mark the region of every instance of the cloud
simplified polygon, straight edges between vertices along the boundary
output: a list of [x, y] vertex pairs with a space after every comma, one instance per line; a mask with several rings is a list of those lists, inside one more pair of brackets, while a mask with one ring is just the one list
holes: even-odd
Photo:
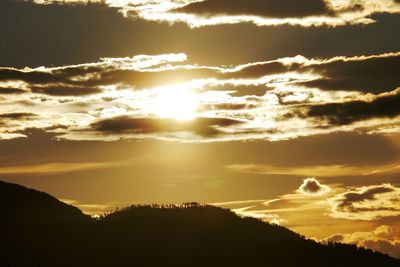
[[233, 68], [229, 69], [225, 69], [223, 74], [225, 79], [230, 79], [239, 78], [244, 79], [259, 78], [268, 75], [284, 73], [297, 67], [299, 67], [299, 62], [296, 61], [304, 62], [306, 59], [300, 56], [279, 60], [268, 61], [262, 62], [256, 62], [237, 66]]
[[321, 196], [331, 191], [331, 189], [329, 186], [321, 184], [317, 179], [313, 178], [307, 178], [303, 180], [303, 183], [296, 192], [300, 193], [304, 195], [315, 196]]
[[322, 75], [322, 77], [317, 79], [300, 83], [305, 86], [318, 88], [326, 90], [353, 90], [371, 93], [380, 93], [395, 90], [400, 84], [398, 77], [398, 70], [400, 67], [400, 56], [397, 54], [389, 54], [385, 56], [364, 57], [349, 59], [343, 58], [339, 58], [328, 61], [315, 64], [305, 67], [303, 71], [311, 71]]
[[382, 225], [377, 227], [373, 230], [369, 232], [356, 232], [349, 234], [336, 234], [322, 240], [322, 242], [338, 242], [342, 243], [355, 244], [358, 246], [366, 247], [371, 249], [385, 253], [391, 256], [396, 258], [400, 258], [400, 237], [399, 233], [395, 231], [395, 229], [387, 225]]
[[[299, 166], [282, 167], [278, 166], [259, 164], [233, 164], [226, 167], [233, 171], [247, 173], [259, 174], [264, 175], [282, 175], [305, 176], [335, 177], [342, 176], [364, 176], [373, 174], [384, 173], [400, 173], [400, 164], [392, 164], [373, 166], [362, 166], [340, 165], [321, 165]], [[307, 179], [304, 181], [313, 181]]]
[[320, 118], [327, 121], [331, 125], [345, 125], [364, 120], [375, 118], [394, 118], [400, 115], [400, 110], [399, 106], [400, 100], [400, 90], [396, 90], [391, 94], [387, 94], [379, 95], [371, 101], [352, 101], [341, 103], [332, 103], [310, 106], [305, 114], [306, 117], [311, 118]]
[[[241, 0], [205, 0], [201, 1], [197, 0], [181, 0], [161, 1], [145, 0], [141, 1], [129, 0], [125, 1], [113, 0], [108, 0], [104, 1], [98, 0], [97, 2], [105, 4], [109, 7], [118, 9], [126, 17], [138, 17], [145, 20], [173, 23], [182, 22], [186, 23], [191, 27], [198, 27], [212, 25], [242, 23], [246, 23], [250, 22], [260, 26], [282, 25], [283, 24], [300, 25], [305, 27], [326, 25], [335, 26], [339, 26], [351, 24], [366, 24], [373, 23], [372, 15], [378, 13], [399, 13], [400, 7], [395, 1], [382, 0], [368, 1], [364, 0], [356, 1], [324, 0], [293, 1], [287, 0], [268, 0], [264, 1], [254, 0], [249, 1]], [[89, 0], [30, 0], [35, 3], [40, 4], [87, 4]]]
[[[400, 203], [400, 188], [390, 184], [372, 185], [364, 186], [356, 188], [348, 188], [344, 190], [340, 185], [333, 185], [331, 186], [323, 185], [314, 179], [306, 179], [298, 190], [294, 193], [282, 195], [274, 199], [265, 200], [232, 201], [224, 203], [214, 203], [217, 205], [239, 210], [243, 208], [246, 211], [256, 214], [276, 214], [280, 215], [284, 214], [286, 219], [292, 216], [294, 212], [299, 212], [302, 214], [306, 211], [326, 220], [330, 221], [332, 218], [339, 219], [365, 221], [365, 222], [376, 221], [385, 218], [397, 218], [400, 214], [399, 201]], [[338, 195], [335, 191], [342, 191]], [[295, 217], [299, 219], [299, 213]], [[292, 219], [291, 222], [295, 223]]]
[[[304, 219], [308, 220], [309, 214], [313, 214], [315, 220], [319, 220], [325, 209], [325, 206], [321, 200], [324, 200], [332, 191], [330, 187], [321, 184], [318, 182], [319, 189], [315, 187], [311, 189], [309, 187], [306, 194], [298, 189], [292, 193], [285, 194], [272, 199], [247, 200], [212, 203], [214, 205], [230, 209], [240, 215], [262, 219], [271, 223], [284, 224], [289, 228], [299, 226]], [[309, 178], [311, 182], [315, 180]], [[303, 185], [306, 180], [303, 181]]]
[[400, 188], [394, 186], [390, 184], [382, 184], [380, 185], [373, 185], [349, 189], [345, 192], [337, 195], [327, 200], [327, 202], [330, 207], [329, 215], [332, 217], [353, 220], [374, 220], [385, 217], [397, 216], [400, 215], [400, 210], [399, 206], [400, 200]]
[[[379, 134], [390, 134], [400, 127], [400, 114], [397, 103], [400, 95], [398, 87], [396, 72], [391, 68], [397, 68], [400, 52], [369, 56], [339, 57], [324, 59], [308, 59], [301, 56], [229, 66], [202, 66], [190, 62], [185, 54], [139, 55], [125, 58], [103, 58], [97, 62], [55, 67], [22, 68], [0, 67], [0, 88], [4, 91], [0, 105], [4, 113], [33, 113], [37, 115], [26, 120], [21, 117], [1, 122], [0, 138], [5, 139], [20, 137], [25, 130], [31, 128], [40, 128], [57, 133], [57, 137], [74, 140], [113, 140], [135, 138], [154, 138], [184, 141], [217, 141], [262, 139], [275, 141], [335, 132], [361, 132]], [[190, 106], [191, 118], [198, 118], [190, 122], [174, 121], [168, 109], [181, 107], [183, 103]], [[330, 88], [325, 86], [315, 87], [308, 84], [322, 79], [342, 81], [342, 87]], [[185, 109], [172, 112], [177, 116], [185, 116]], [[188, 95], [190, 104], [181, 96]], [[346, 166], [335, 166], [343, 171]], [[160, 113], [159, 106], [165, 106]]]
[[259, 219], [265, 222], [272, 223], [270, 224], [282, 225], [288, 223], [288, 221], [280, 217], [279, 215], [275, 214], [265, 213], [264, 211], [250, 210], [255, 207], [251, 206], [247, 207], [234, 209], [232, 209], [232, 211], [241, 216], [246, 217], [250, 217]]
[[22, 119], [28, 119], [36, 116], [35, 114], [31, 113], [0, 113], [0, 119], [11, 119], [9, 120], [17, 119], [21, 120]]
[[65, 86], [47, 86], [43, 87], [34, 87], [30, 88], [32, 93], [45, 94], [45, 95], [56, 96], [81, 96], [95, 94], [101, 93], [103, 91], [99, 88], [81, 87]]
[[41, 174], [46, 175], [44, 174], [66, 173], [80, 171], [92, 170], [97, 169], [107, 168], [119, 165], [122, 163], [98, 162], [57, 162], [53, 163], [49, 163], [32, 165], [14, 166], [0, 166], [0, 174], [25, 174], [29, 175], [34, 174]]
[[[101, 92], [97, 86], [104, 86], [118, 84], [132, 85], [136, 88], [150, 87], [164, 85], [170, 82], [175, 83], [185, 81], [196, 78], [210, 77], [214, 71], [206, 67], [200, 68], [192, 65], [181, 68], [178, 63], [182, 61], [186, 60], [186, 55], [182, 54], [165, 54], [152, 56], [140, 55], [129, 58], [102, 58], [99, 62], [82, 64], [48, 68], [44, 67], [34, 68], [26, 68], [20, 69], [5, 67], [0, 68], [0, 83], [8, 83], [12, 85], [20, 85], [23, 89], [30, 90], [34, 93], [63, 96], [74, 95], [86, 95]], [[175, 67], [164, 65], [167, 63], [177, 63]], [[3, 90], [8, 88], [3, 87]]]
[[144, 89], [161, 86], [198, 81], [204, 86], [216, 87], [227, 86], [242, 88], [246, 86], [257, 86], [285, 81], [291, 84], [324, 90], [343, 91], [356, 91], [372, 93], [380, 93], [393, 90], [399, 86], [396, 70], [400, 67], [400, 52], [377, 55], [356, 57], [340, 57], [323, 60], [309, 59], [299, 56], [262, 62], [256, 62], [230, 67], [208, 66], [199, 66], [195, 64], [181, 64], [188, 59], [185, 54], [169, 54], [154, 56], [141, 55], [130, 58], [103, 58], [99, 62], [48, 68], [44, 67], [19, 69], [4, 67], [0, 68], [0, 84], [8, 83], [9, 87], [1, 86], [2, 90], [29, 90], [35, 93], [64, 96], [73, 95], [87, 95], [101, 92], [99, 86], [106, 86], [115, 85], [130, 86], [136, 89]]
[[319, 15], [332, 15], [333, 12], [330, 10], [326, 2], [322, 0], [310, 0], [303, 1], [277, 0], [255, 1], [237, 0], [203, 0], [205, 1], [192, 2], [180, 8], [173, 10], [179, 12], [203, 15], [251, 15], [265, 17], [284, 18], [303, 17]]
[[[30, 120], [37, 118], [37, 115], [32, 113], [26, 112], [11, 112], [7, 113], [0, 113], [0, 140], [3, 139], [10, 139], [17, 138], [22, 136], [24, 136], [17, 132], [13, 132], [12, 129], [18, 129], [20, 124], [21, 125], [25, 123]], [[6, 130], [2, 131], [1, 128]]]
[[174, 119], [154, 118], [135, 118], [123, 116], [110, 119], [101, 120], [92, 124], [91, 128], [98, 132], [101, 132], [107, 134], [155, 134], [189, 132], [206, 137], [212, 137], [223, 133], [223, 128], [241, 124], [241, 121], [224, 118], [199, 118], [189, 121], [178, 121]]
[[[236, 212], [245, 216], [250, 216], [262, 219], [265, 218], [270, 220], [275, 217], [279, 219], [284, 219], [285, 226], [292, 230], [305, 235], [310, 238], [317, 236], [320, 241], [325, 242], [337, 242], [350, 243], [369, 248], [398, 257], [400, 250], [400, 234], [398, 226], [398, 216], [386, 214], [380, 214], [392, 216], [384, 219], [377, 217], [372, 221], [358, 218], [357, 224], [352, 221], [355, 217], [343, 216], [339, 218], [343, 220], [337, 220], [338, 217], [326, 216], [327, 208], [331, 208], [331, 204], [330, 200], [340, 196], [354, 191], [360, 193], [360, 196], [350, 197], [353, 201], [357, 201], [366, 207], [370, 206], [376, 208], [374, 212], [384, 212], [385, 208], [398, 206], [400, 199], [399, 193], [400, 189], [388, 184], [378, 185], [372, 185], [350, 189], [346, 189], [340, 184], [329, 184], [327, 190], [331, 190], [323, 194], [311, 195], [305, 194], [298, 189], [294, 192], [278, 196], [272, 199], [248, 200], [223, 202], [214, 204], [225, 208], [229, 208]], [[307, 179], [303, 181], [302, 186], [308, 186], [308, 192], [321, 192], [321, 184], [312, 179]], [[327, 233], [337, 233], [344, 229], [355, 232], [351, 234], [335, 234], [325, 239]], [[384, 225], [370, 231], [371, 227], [375, 227], [383, 222], [388, 225]], [[379, 198], [381, 202], [383, 198], [388, 200], [385, 202], [377, 203]], [[397, 197], [396, 195], [393, 190], [397, 190]], [[371, 201], [376, 201], [372, 205]], [[319, 224], [319, 228], [314, 226]], [[334, 193], [338, 191], [342, 193]]]
[[265, 84], [252, 85], [252, 84], [243, 85], [237, 84], [222, 84], [218, 85], [214, 84], [204, 85], [203, 90], [212, 91], [219, 91], [228, 92], [230, 95], [238, 97], [245, 96], [256, 96], [260, 97], [264, 96], [267, 92], [267, 91], [272, 90], [272, 88], [268, 88]]
[[24, 90], [16, 88], [10, 88], [0, 87], [0, 95], [3, 94], [20, 94], [25, 92]]
[[[142, 19], [125, 19], [116, 8], [108, 8], [103, 4], [97, 4], [92, 0], [91, 4], [77, 5], [56, 4], [52, 5], [37, 5], [30, 1], [1, 0], [0, 5], [0, 24], [8, 24], [12, 21], [25, 20], [24, 24], [13, 23], [13, 32], [6, 27], [0, 28], [0, 35], [7, 36], [3, 41], [0, 51], [2, 66], [24, 67], [69, 65], [84, 62], [92, 62], [105, 55], [131, 55], [145, 53], [166, 53], [172, 51], [185, 51], [196, 63], [217, 65], [228, 64], [235, 64], [257, 60], [270, 59], [301, 54], [308, 57], [326, 58], [335, 55], [345, 55], [349, 56], [398, 50], [395, 31], [399, 16], [395, 14], [384, 13], [376, 14], [371, 18], [378, 23], [364, 27], [348, 25], [343, 27], [304, 27], [285, 25], [278, 27], [256, 27], [248, 23], [240, 25], [231, 25], [191, 29], [180, 22], [172, 26], [168, 23], [150, 23]], [[208, 40], [209, 36], [213, 36], [213, 42], [199, 41]], [[376, 36], [375, 41], [371, 41], [371, 36]], [[247, 38], [236, 38], [243, 35]], [[42, 45], [45, 39], [47, 45]], [[249, 46], [253, 49], [243, 49]], [[50, 53], [48, 47], [52, 47]]]
[[400, 66], [400, 52], [377, 55], [354, 57], [339, 57], [323, 60], [309, 59], [299, 56], [262, 62], [256, 62], [230, 67], [208, 66], [199, 66], [195, 64], [181, 64], [188, 59], [185, 54], [169, 54], [154, 56], [141, 55], [128, 58], [103, 58], [99, 62], [48, 68], [44, 67], [19, 69], [4, 67], [0, 68], [0, 85], [8, 83], [9, 87], [1, 86], [0, 88], [5, 92], [22, 92], [14, 90], [29, 90], [35, 93], [64, 96], [73, 95], [87, 95], [101, 92], [101, 87], [113, 85], [130, 86], [136, 89], [142, 89], [190, 82], [195, 80], [201, 82], [202, 86], [218, 87], [227, 86], [242, 88], [246, 86], [260, 86], [268, 83], [275, 84], [283, 81], [295, 85], [333, 91], [358, 91], [368, 93], [380, 93], [393, 90], [400, 86], [396, 71]]
[[248, 103], [218, 103], [220, 104], [215, 104], [205, 105], [202, 107], [206, 110], [245, 110], [255, 108], [259, 105], [256, 104]]

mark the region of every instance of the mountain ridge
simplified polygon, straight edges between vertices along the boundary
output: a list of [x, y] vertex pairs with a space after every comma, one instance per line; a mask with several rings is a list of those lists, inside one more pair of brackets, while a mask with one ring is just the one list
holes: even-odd
[[[0, 225], [0, 234], [2, 241], [0, 245], [0, 266], [38, 266], [42, 267], [53, 266], [61, 267], [78, 266], [187, 266], [314, 266], [383, 266], [387, 267], [400, 266], [400, 261], [378, 252], [350, 245], [331, 243], [325, 245], [309, 240], [294, 232], [283, 227], [266, 223], [254, 218], [243, 218], [228, 210], [213, 206], [194, 203], [188, 203], [181, 205], [140, 205], [123, 208], [102, 216], [98, 219], [91, 219], [76, 208], [66, 204], [45, 193], [13, 184], [0, 182], [0, 212], [2, 219]], [[34, 212], [40, 212], [39, 220]]]
[[28, 188], [20, 185], [4, 182], [0, 180], [0, 214], [3, 214], [2, 218], [2, 222], [23, 223], [68, 222], [82, 222], [90, 220], [90, 216], [86, 215], [79, 209], [73, 206], [60, 201], [51, 195], [37, 190]]

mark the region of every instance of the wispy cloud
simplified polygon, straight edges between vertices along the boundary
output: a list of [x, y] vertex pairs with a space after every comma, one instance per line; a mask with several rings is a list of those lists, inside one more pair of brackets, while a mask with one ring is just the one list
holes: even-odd
[[270, 213], [266, 213], [263, 211], [253, 210], [251, 209], [255, 207], [254, 206], [250, 206], [248, 207], [233, 209], [232, 210], [232, 211], [241, 216], [245, 217], [249, 217], [256, 218], [269, 223], [274, 224], [281, 225], [287, 223], [287, 220], [283, 219], [279, 215]]
[[[400, 215], [400, 209], [398, 206], [400, 199], [400, 188], [390, 184], [372, 185], [353, 188], [344, 188], [338, 185], [331, 187], [321, 183], [314, 178], [313, 180], [307, 179], [303, 182], [295, 192], [282, 195], [274, 199], [266, 200], [252, 200], [234, 201], [223, 203], [215, 203], [219, 206], [229, 207], [243, 213], [256, 215], [257, 218], [262, 218], [263, 214], [276, 214], [281, 215], [290, 212], [298, 212], [299, 214], [306, 211], [310, 212], [314, 210], [319, 211], [318, 217], [325, 216], [324, 214], [336, 219], [367, 221], [375, 221], [387, 217], [394, 217]], [[310, 182], [314, 183], [311, 190]], [[308, 183], [308, 189], [304, 188]]]
[[308, 178], [303, 180], [303, 182], [296, 191], [288, 193], [273, 199], [248, 200], [223, 202], [217, 203], [211, 203], [214, 205], [232, 209], [235, 212], [243, 216], [252, 217], [276, 224], [297, 224], [298, 217], [289, 222], [286, 215], [291, 214], [303, 214], [306, 212], [313, 212], [318, 211], [322, 214], [326, 208], [326, 205], [323, 201], [328, 197], [334, 195], [334, 190], [327, 185], [320, 182], [314, 178]]
[[266, 175], [276, 174], [277, 175], [281, 175], [308, 176], [328, 177], [343, 176], [362, 176], [374, 174], [385, 173], [396, 173], [400, 172], [400, 164], [391, 164], [376, 166], [361, 166], [339, 165], [323, 165], [301, 166], [282, 167], [269, 165], [253, 164], [234, 164], [232, 165], [228, 165], [227, 168], [233, 171], [240, 172], [257, 174]]
[[108, 168], [120, 165], [122, 163], [100, 162], [57, 162], [55, 163], [48, 163], [32, 165], [8, 166], [0, 167], [0, 174], [45, 174], [64, 173], [81, 171]]

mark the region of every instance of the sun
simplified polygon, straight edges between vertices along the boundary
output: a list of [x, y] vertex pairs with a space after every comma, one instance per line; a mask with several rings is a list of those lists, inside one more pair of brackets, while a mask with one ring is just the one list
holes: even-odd
[[155, 115], [162, 118], [172, 118], [180, 121], [184, 121], [193, 120], [196, 116], [197, 103], [196, 94], [191, 90], [186, 88], [178, 87], [166, 87], [158, 89], [154, 101], [154, 107], [153, 107]]

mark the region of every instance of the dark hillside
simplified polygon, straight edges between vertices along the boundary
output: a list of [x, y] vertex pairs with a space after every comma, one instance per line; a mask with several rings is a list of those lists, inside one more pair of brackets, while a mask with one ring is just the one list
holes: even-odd
[[[21, 210], [30, 209], [29, 216], [35, 217], [34, 211], [49, 215], [39, 210], [57, 214], [68, 214], [64, 210], [71, 211], [71, 219], [57, 215], [58, 220], [48, 220], [44, 222], [40, 220], [25, 220], [23, 225], [19, 223], [20, 218], [26, 218], [26, 215], [8, 217], [8, 222], [0, 225], [0, 266], [66, 267], [113, 266], [119, 267], [130, 266], [228, 266], [245, 266], [344, 267], [372, 266], [381, 267], [400, 266], [400, 261], [383, 254], [349, 245], [335, 244], [323, 245], [303, 238], [297, 234], [283, 227], [267, 224], [253, 218], [242, 218], [228, 210], [210, 206], [192, 203], [179, 206], [172, 205], [168, 206], [134, 206], [122, 209], [104, 216], [99, 220], [88, 220], [73, 208], [60, 203], [49, 195], [22, 187], [14, 186], [13, 190], [7, 189], [8, 194], [15, 194], [14, 198], [19, 197], [17, 209]], [[4, 202], [6, 198], [1, 196], [2, 212], [14, 209], [13, 202]], [[0, 186], [10, 188], [9, 184], [1, 183]], [[15, 224], [10, 224], [11, 218], [17, 220]], [[74, 216], [83, 218], [78, 223]], [[35, 202], [23, 203], [34, 198]], [[2, 188], [0, 192], [6, 191]]]
[[65, 204], [52, 196], [46, 193], [31, 189], [18, 185], [0, 181], [0, 206], [1, 222], [4, 223], [8, 222], [13, 223], [31, 223], [68, 222], [81, 222], [90, 220], [89, 216], [85, 215], [77, 208], [73, 206]]

